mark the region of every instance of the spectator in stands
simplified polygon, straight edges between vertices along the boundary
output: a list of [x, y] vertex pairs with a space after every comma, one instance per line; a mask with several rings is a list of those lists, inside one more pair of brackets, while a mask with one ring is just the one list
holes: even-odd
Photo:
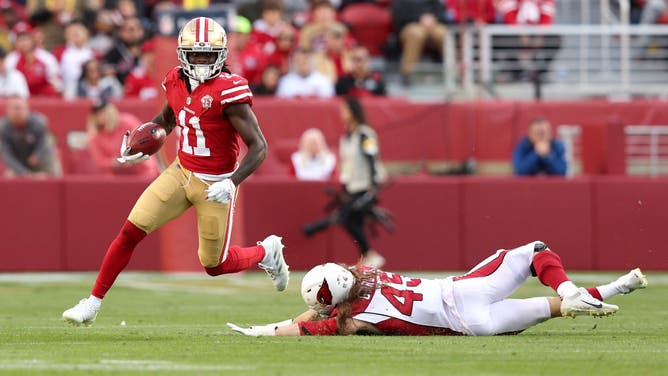
[[37, 46], [37, 42], [29, 25], [25, 24], [18, 24], [15, 28], [16, 32], [15, 50], [8, 54], [5, 61], [6, 67], [10, 69], [14, 68], [22, 73], [26, 80], [31, 96], [58, 96], [62, 86], [59, 66], [57, 60], [51, 53], [44, 49]]
[[29, 90], [25, 78], [22, 73], [14, 69], [5, 67], [5, 63], [6, 51], [0, 46], [0, 97], [18, 96], [19, 97], [25, 98], [29, 97]]
[[[34, 32], [38, 40], [38, 45], [43, 48], [50, 51], [55, 48], [65, 43], [64, 35], [65, 23], [71, 21], [70, 15], [65, 12], [62, 13], [63, 18], [61, 19], [59, 12], [50, 10], [45, 8], [42, 8], [30, 13], [29, 23], [34, 27]], [[64, 1], [59, 2], [64, 4]]]
[[290, 26], [283, 19], [283, 4], [281, 0], [260, 0], [261, 14], [261, 18], [254, 21], [252, 26], [253, 32], [253, 36], [262, 49], [265, 55], [271, 55], [276, 49], [276, 40], [284, 28]]
[[276, 40], [276, 50], [267, 57], [267, 65], [274, 65], [279, 67], [282, 75], [287, 74], [290, 69], [290, 56], [296, 43], [295, 44], [296, 36], [296, 32], [290, 25], [283, 27]]
[[309, 9], [309, 0], [283, 0], [284, 11], [284, 15], [288, 21], [292, 23], [295, 27], [299, 28], [303, 27], [306, 23], [308, 19]]
[[316, 128], [310, 128], [303, 132], [300, 138], [300, 142], [299, 149], [291, 155], [291, 166], [295, 177], [299, 180], [306, 180], [325, 181], [330, 179], [336, 166], [336, 156], [329, 150], [323, 132]]
[[513, 160], [514, 170], [516, 175], [533, 175], [544, 174], [565, 176], [567, 169], [567, 163], [565, 157], [565, 146], [561, 141], [553, 138], [551, 126], [550, 122], [543, 118], [536, 118], [530, 123], [527, 136], [521, 139], [514, 151], [513, 156]]
[[371, 71], [369, 65], [369, 53], [366, 47], [359, 46], [352, 49], [350, 53], [350, 72], [340, 77], [336, 84], [336, 94], [358, 97], [371, 96], [382, 96], [386, 95], [386, 89], [384, 80], [380, 73]]
[[445, 0], [446, 16], [446, 21], [449, 23], [464, 24], [474, 24], [479, 25], [496, 23], [496, 7], [493, 0], [478, 0], [474, 1], [466, 0]]
[[326, 41], [325, 43], [326, 34], [330, 29], [333, 26], [347, 30], [345, 26], [336, 20], [336, 10], [329, 0], [313, 0], [311, 8], [311, 21], [304, 25], [300, 33], [299, 48], [306, 49], [316, 52], [326, 51]]
[[27, 99], [22, 97], [14, 96], [8, 98], [6, 102], [6, 116], [0, 119], [0, 150], [4, 163], [7, 168], [5, 172], [6, 176], [20, 176], [41, 178], [51, 176], [60, 176], [62, 171], [53, 140], [48, 128], [47, 119], [42, 115], [30, 111]]
[[12, 50], [12, 29], [19, 20], [18, 14], [14, 8], [11, 3], [2, 2], [0, 5], [0, 48], [2, 48], [6, 51]]
[[89, 35], [87, 29], [81, 22], [75, 21], [67, 25], [65, 29], [65, 36], [66, 44], [62, 47], [60, 52], [55, 54], [60, 59], [60, 67], [65, 93], [74, 93], [80, 77], [81, 77], [83, 64], [95, 57], [93, 50], [87, 44]]
[[74, 97], [94, 99], [103, 99], [119, 98], [123, 96], [123, 88], [116, 78], [114, 74], [103, 75], [102, 67], [99, 61], [92, 59], [83, 64], [82, 70], [82, 74], [80, 78], [74, 95], [69, 94], [65, 97]]
[[114, 13], [114, 17], [123, 20], [131, 18], [138, 18], [144, 31], [144, 38], [151, 38], [153, 31], [153, 25], [151, 20], [147, 18], [144, 12], [144, 9], [148, 2], [139, 0], [111, 0], [111, 5], [109, 0], [107, 0], [107, 7], [111, 6]]
[[442, 58], [446, 31], [445, 20], [445, 10], [441, 0], [403, 0], [399, 1], [392, 1], [391, 8], [394, 29], [398, 34], [402, 49], [400, 72], [402, 84], [406, 86], [410, 84], [410, 75], [413, 71], [425, 48], [429, 47], [436, 50]]
[[139, 64], [127, 77], [125, 83], [125, 97], [138, 97], [143, 100], [153, 99], [157, 97], [159, 93], [156, 81], [152, 76], [150, 72], [153, 72], [153, 68], [155, 59], [155, 42], [152, 40], [148, 40], [142, 46], [142, 54], [140, 58]]
[[104, 63], [113, 69], [119, 82], [124, 83], [126, 77], [138, 64], [141, 53], [141, 47], [144, 37], [144, 30], [139, 18], [135, 17], [131, 17], [123, 20], [118, 33], [115, 45], [104, 57]]
[[120, 113], [114, 105], [103, 100], [94, 100], [92, 109], [88, 119], [87, 127], [89, 142], [89, 151], [93, 161], [101, 172], [108, 175], [135, 175], [153, 179], [159, 174], [157, 161], [153, 157], [144, 163], [130, 164], [117, 162], [119, 151], [119, 142], [127, 131], [131, 131], [142, 122], [136, 117], [128, 113]]
[[112, 1], [114, 9], [122, 19], [133, 17], [143, 17], [142, 9], [143, 10], [142, 4], [144, 3], [143, 1], [127, 0], [116, 0]]
[[662, 14], [666, 12], [668, 5], [666, 0], [647, 0], [642, 2], [645, 4], [642, 7], [642, 9], [638, 23], [642, 25], [647, 25], [656, 24], [659, 18]]
[[260, 46], [251, 34], [252, 28], [250, 21], [246, 18], [241, 16], [237, 16], [232, 26], [234, 33], [231, 37], [233, 53], [230, 53], [229, 63], [231, 71], [247, 79], [249, 83], [256, 83], [260, 81], [262, 73], [266, 64], [266, 57]]
[[109, 10], [101, 9], [96, 14], [93, 29], [93, 34], [89, 41], [89, 45], [95, 52], [99, 56], [105, 56], [114, 46], [115, 41], [113, 37], [115, 30], [119, 26], [115, 23], [123, 21], [115, 18], [113, 13]]
[[278, 87], [278, 83], [281, 75], [280, 68], [274, 65], [268, 65], [262, 73], [261, 82], [254, 84], [250, 85], [252, 91], [254, 95], [259, 96], [264, 96], [275, 95]]
[[328, 77], [334, 84], [349, 68], [349, 49], [346, 42], [347, 30], [338, 24], [334, 24], [328, 28], [325, 34], [325, 50], [314, 53], [316, 70]]
[[[668, 6], [668, 1], [664, 0], [648, 0], [643, 2], [644, 4], [640, 13], [640, 17], [638, 21], [639, 25], [649, 25], [656, 24], [659, 19], [660, 19], [661, 15], [665, 13]], [[637, 37], [637, 38], [634, 42], [634, 57], [639, 58], [643, 58], [647, 57], [647, 48], [650, 44], [652, 38], [650, 34], [645, 34]]]
[[334, 85], [327, 77], [314, 70], [313, 54], [310, 50], [299, 49], [292, 55], [292, 71], [280, 79], [277, 91], [277, 96], [285, 98], [312, 97], [328, 98], [334, 96]]
[[[523, 35], [519, 38], [511, 37], [510, 61], [516, 62], [520, 66], [512, 72], [516, 79], [526, 79], [539, 82], [542, 74], [547, 70], [550, 63], [560, 48], [560, 37], [556, 35]], [[554, 0], [499, 0], [498, 7], [505, 24], [512, 25], [552, 25], [555, 9]], [[513, 38], [517, 42], [512, 42]]]

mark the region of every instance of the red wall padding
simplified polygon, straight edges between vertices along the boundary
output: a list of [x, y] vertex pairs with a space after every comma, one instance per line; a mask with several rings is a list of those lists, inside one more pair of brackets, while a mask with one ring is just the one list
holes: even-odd
[[554, 250], [559, 252], [566, 267], [578, 269], [589, 269], [593, 264], [591, 234], [591, 185], [588, 180], [536, 179], [500, 180], [489, 178], [463, 182], [463, 209], [464, 215], [462, 224], [466, 249], [465, 265], [473, 265], [493, 251], [500, 248], [509, 248], [535, 240], [543, 240]]
[[[87, 270], [93, 268], [100, 264], [108, 246], [118, 233], [135, 201], [150, 181], [139, 181], [129, 178], [110, 178], [102, 179], [94, 177], [70, 178], [63, 184], [64, 192], [62, 201], [63, 215], [63, 259], [62, 270]], [[129, 265], [129, 269], [142, 270], [156, 270], [160, 257], [160, 238], [155, 234], [150, 234], [136, 249]]]
[[593, 241], [596, 246], [592, 266], [597, 269], [613, 269], [620, 265], [635, 265], [651, 269], [664, 270], [668, 269], [668, 253], [666, 247], [666, 232], [668, 228], [668, 201], [665, 196], [668, 191], [668, 180], [642, 179], [629, 180], [617, 177], [598, 180], [592, 183], [594, 215], [591, 220]]
[[[584, 173], [590, 174], [623, 173], [623, 151], [619, 147], [619, 137], [607, 138], [610, 125], [642, 124], [651, 125], [668, 124], [668, 108], [664, 101], [655, 100], [624, 102], [592, 101], [523, 102], [511, 101], [414, 103], [397, 98], [365, 98], [363, 102], [369, 123], [377, 129], [380, 140], [382, 157], [388, 161], [411, 161], [416, 162], [436, 160], [461, 161], [471, 156], [480, 161], [510, 162], [513, 146], [523, 135], [532, 119], [539, 116], [546, 118], [556, 125], [566, 124], [582, 126], [582, 157]], [[259, 173], [266, 176], [285, 176], [290, 154], [297, 148], [300, 135], [306, 128], [317, 127], [324, 131], [327, 142], [334, 148], [338, 148], [338, 139], [343, 130], [339, 113], [340, 99], [326, 100], [284, 100], [257, 96], [254, 100], [254, 110], [270, 146], [270, 159]], [[65, 102], [60, 99], [31, 99], [32, 108], [47, 115], [61, 150], [65, 172], [72, 173], [71, 157], [65, 147], [67, 133], [74, 130], [83, 131], [91, 103], [84, 100]], [[121, 100], [116, 103], [120, 110], [133, 113], [144, 121], [151, 120], [161, 106], [158, 101]], [[172, 135], [166, 149], [169, 157], [173, 157], [175, 139]], [[0, 102], [0, 115], [4, 113], [4, 105]]]
[[[371, 244], [387, 258], [387, 270], [466, 270], [498, 248], [510, 248], [539, 239], [561, 254], [566, 268], [584, 270], [623, 270], [638, 266], [650, 270], [668, 270], [668, 256], [664, 249], [668, 207], [665, 194], [668, 190], [668, 179], [639, 179], [600, 177], [570, 180], [556, 179], [518, 179], [463, 177], [438, 178], [426, 177], [399, 178], [381, 194], [381, 205], [391, 210], [396, 217], [397, 231], [391, 235], [379, 229], [379, 236]], [[106, 180], [67, 178], [53, 181], [18, 180], [0, 181], [2, 245], [0, 271], [59, 270], [97, 270], [109, 243], [114, 237], [132, 205], [148, 182], [122, 179]], [[286, 257], [293, 270], [305, 269], [326, 261], [354, 263], [359, 253], [351, 240], [337, 227], [307, 239], [302, 235], [300, 226], [325, 214], [322, 210], [328, 199], [323, 190], [327, 183], [310, 183], [281, 179], [253, 177], [242, 185], [235, 218], [234, 244], [250, 245], [273, 233], [284, 237]], [[130, 264], [130, 269], [175, 271], [184, 270], [201, 270], [196, 255], [197, 235], [194, 215], [188, 214], [148, 237], [137, 250]]]
[[63, 266], [63, 215], [64, 209], [62, 184], [57, 181], [37, 181], [24, 180], [6, 181], [0, 180], [0, 236], [0, 271], [19, 270], [32, 270], [36, 271], [53, 270], [61, 270]]

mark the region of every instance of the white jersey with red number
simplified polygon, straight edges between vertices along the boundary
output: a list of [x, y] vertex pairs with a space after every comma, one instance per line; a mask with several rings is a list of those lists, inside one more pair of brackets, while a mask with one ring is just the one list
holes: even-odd
[[236, 103], [245, 103], [252, 104], [252, 94], [249, 88], [247, 80], [240, 76], [232, 74], [223, 73], [200, 84], [190, 93], [186, 82], [187, 78], [182, 72], [180, 67], [175, 67], [167, 73], [163, 83], [169, 105], [174, 113], [180, 132], [178, 155], [181, 165], [185, 168], [195, 173], [217, 176], [230, 173], [235, 169], [239, 152], [238, 134], [228, 119], [223, 113], [224, 107]]
[[352, 318], [373, 324], [379, 330], [385, 334], [414, 335], [437, 334], [460, 334], [453, 325], [450, 311], [444, 302], [443, 291], [443, 280], [424, 279], [407, 277], [387, 272], [381, 272], [379, 279], [379, 286], [370, 296], [361, 298], [353, 303], [352, 312]]

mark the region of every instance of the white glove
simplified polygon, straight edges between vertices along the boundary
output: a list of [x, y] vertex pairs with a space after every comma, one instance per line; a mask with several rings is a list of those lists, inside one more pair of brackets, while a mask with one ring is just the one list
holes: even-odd
[[151, 157], [141, 152], [134, 154], [129, 154], [130, 149], [127, 145], [127, 141], [130, 134], [127, 130], [123, 137], [122, 144], [120, 150], [120, 157], [116, 159], [118, 162], [123, 163], [133, 164], [141, 162], [148, 160]]
[[234, 184], [231, 179], [227, 178], [219, 182], [216, 182], [210, 185], [206, 190], [207, 194], [206, 199], [208, 201], [215, 201], [221, 203], [228, 203], [234, 196], [236, 188]]
[[227, 323], [227, 326], [231, 328], [231, 329], [247, 336], [251, 336], [255, 337], [262, 336], [275, 336], [275, 329], [277, 328], [273, 324], [260, 326], [252, 326], [248, 328], [243, 328], [236, 325], [232, 323]]
[[227, 323], [228, 327], [235, 331], [248, 336], [275, 336], [275, 330], [279, 327], [293, 324], [293, 319], [288, 319], [281, 322], [268, 324], [260, 326], [252, 326], [248, 328], [243, 328], [236, 325], [232, 323]]

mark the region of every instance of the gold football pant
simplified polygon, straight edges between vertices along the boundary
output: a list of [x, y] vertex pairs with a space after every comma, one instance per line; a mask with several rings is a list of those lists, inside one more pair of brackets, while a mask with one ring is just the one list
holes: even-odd
[[177, 159], [150, 184], [139, 198], [128, 216], [128, 220], [147, 233], [152, 232], [171, 220], [181, 215], [189, 207], [194, 206], [197, 214], [198, 236], [199, 240], [198, 255], [201, 265], [208, 268], [216, 267], [226, 258], [230, 240], [234, 202], [224, 204], [204, 200], [207, 194], [206, 190], [211, 182], [204, 182], [180, 165]]

